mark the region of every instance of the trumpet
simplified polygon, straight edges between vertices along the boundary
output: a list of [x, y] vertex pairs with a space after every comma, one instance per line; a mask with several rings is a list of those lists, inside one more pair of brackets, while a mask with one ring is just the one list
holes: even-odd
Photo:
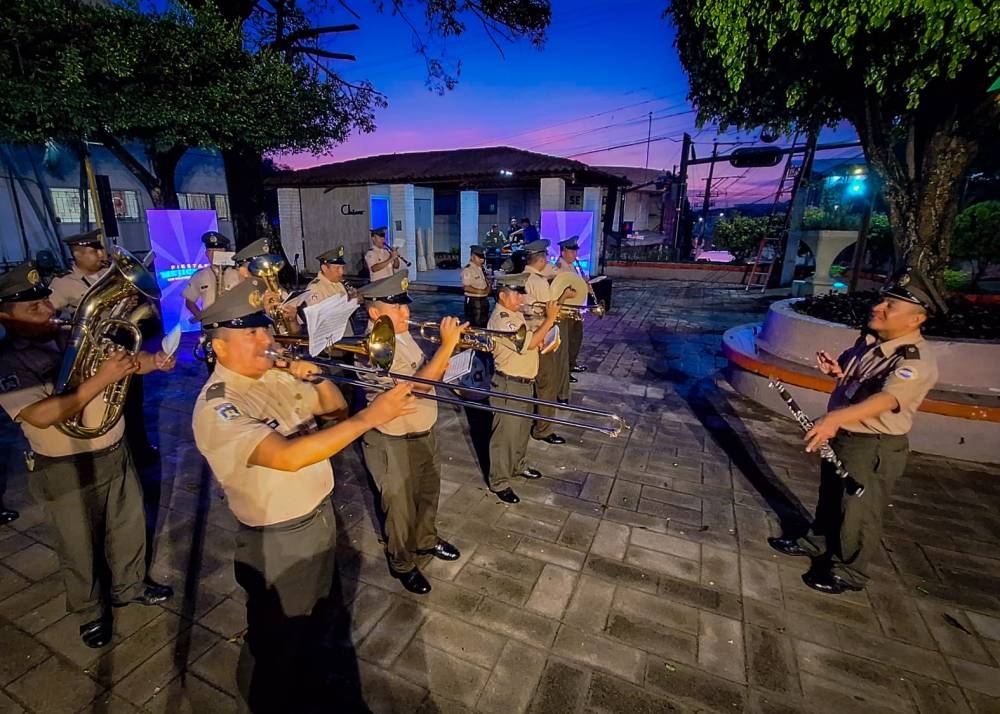
[[[599, 302], [595, 305], [560, 305], [559, 319], [582, 320], [583, 313], [589, 313], [600, 319], [604, 317], [606, 310], [603, 302]], [[547, 303], [543, 302], [535, 302], [526, 306], [525, 314], [534, 317], [540, 315], [544, 315]]]
[[[386, 316], [381, 316], [374, 323], [371, 331], [365, 335], [348, 337], [332, 344], [330, 348], [367, 357], [372, 364], [381, 369], [388, 370], [392, 364], [395, 352], [395, 332], [391, 319]], [[299, 360], [311, 360], [303, 352], [308, 346], [309, 338], [305, 336], [274, 335], [275, 342], [284, 347], [288, 359]]]
[[[458, 348], [462, 350], [471, 349], [486, 352], [492, 352], [495, 346], [495, 339], [505, 338], [512, 341], [516, 350], [520, 352], [523, 348], [527, 337], [527, 327], [523, 325], [516, 331], [509, 331], [493, 330], [482, 328], [466, 327], [462, 333]], [[439, 332], [440, 322], [428, 321], [424, 322], [409, 320], [406, 322], [410, 327], [418, 329], [421, 338], [432, 343], [441, 343]]]
[[[546, 417], [546, 422], [596, 431], [615, 438], [630, 427], [623, 417], [616, 414], [572, 405], [564, 405], [530, 397], [492, 391], [488, 389], [462, 386], [462, 392], [491, 396], [510, 401], [516, 401], [534, 405], [546, 406], [596, 418], [608, 420], [608, 424], [575, 421], [558, 417]], [[273, 360], [288, 361], [302, 360], [320, 367], [369, 375], [448, 389], [454, 389], [454, 384], [391, 371], [379, 366], [367, 367], [341, 363], [331, 360], [300, 356], [297, 351], [269, 348], [264, 354]], [[523, 418], [534, 419], [536, 414], [503, 407], [492, 406], [485, 402], [468, 401], [449, 397], [430, 392], [414, 391], [413, 395], [419, 398]], [[384, 391], [390, 390], [395, 384], [385, 385], [334, 374], [326, 374], [322, 376], [335, 382]]]

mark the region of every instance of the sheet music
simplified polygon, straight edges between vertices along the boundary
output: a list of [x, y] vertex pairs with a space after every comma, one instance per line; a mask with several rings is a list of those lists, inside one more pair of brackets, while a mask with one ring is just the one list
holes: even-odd
[[447, 368], [443, 378], [443, 382], [453, 382], [461, 378], [467, 374], [472, 370], [474, 351], [470, 349], [459, 352], [452, 356], [449, 360]]
[[358, 305], [356, 301], [351, 301], [345, 296], [337, 295], [303, 308], [309, 337], [309, 351], [311, 356], [318, 356], [322, 351], [342, 338], [346, 331], [351, 314], [357, 309]]
[[594, 284], [604, 280], [607, 279], [607, 275], [600, 275], [591, 278], [587, 281], [591, 284]]
[[161, 343], [161, 348], [168, 358], [172, 357], [175, 353], [180, 343], [181, 335], [181, 327], [178, 323], [174, 328], [163, 337]]
[[213, 254], [212, 265], [217, 266], [234, 266], [233, 256], [236, 254], [232, 251], [225, 251], [215, 250]]
[[540, 349], [543, 351], [549, 348], [558, 340], [560, 340], [560, 330], [558, 326], [553, 326], [547, 334]]

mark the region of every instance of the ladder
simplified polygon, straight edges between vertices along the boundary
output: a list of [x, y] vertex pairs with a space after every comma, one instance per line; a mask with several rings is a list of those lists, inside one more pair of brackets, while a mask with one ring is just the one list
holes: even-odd
[[[797, 133], [792, 143], [768, 217], [768, 225], [764, 237], [759, 241], [754, 262], [748, 275], [745, 290], [756, 289], [763, 293], [771, 283], [772, 277], [776, 268], [780, 270], [783, 261], [793, 206], [799, 189], [810, 174], [816, 147], [816, 133], [809, 134], [803, 152], [801, 164], [793, 164], [793, 158], [796, 152], [796, 145], [801, 134]], [[783, 200], [787, 201], [782, 214], [781, 204]]]

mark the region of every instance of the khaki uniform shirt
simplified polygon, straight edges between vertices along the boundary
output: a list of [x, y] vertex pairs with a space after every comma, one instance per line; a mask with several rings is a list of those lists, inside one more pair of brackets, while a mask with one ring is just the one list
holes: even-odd
[[[54, 394], [54, 384], [64, 357], [54, 342], [41, 343], [12, 338], [0, 351], [0, 403], [11, 419], [19, 423], [27, 441], [34, 452], [51, 457], [59, 457], [98, 451], [116, 444], [124, 435], [124, 419], [119, 419], [116, 425], [104, 435], [91, 439], [77, 439], [64, 434], [55, 426], [40, 429], [20, 419], [20, 411]], [[83, 409], [83, 426], [96, 426], [101, 423], [106, 406], [102, 395], [98, 395]]]
[[182, 292], [184, 298], [194, 303], [200, 302], [201, 311], [207, 308], [219, 297], [220, 278], [219, 273], [221, 269], [221, 292], [228, 291], [240, 283], [243, 279], [239, 272], [236, 268], [225, 266], [206, 266], [193, 274]]
[[555, 273], [566, 272], [575, 273], [580, 274], [574, 262], [566, 261], [561, 257], [557, 259], [555, 267]]
[[[546, 276], [545, 272], [537, 270], [532, 267], [526, 267], [524, 272], [530, 274], [525, 283], [525, 289], [527, 297], [526, 303], [547, 303], [554, 299], [551, 293], [550, 283]], [[544, 320], [544, 315], [538, 316], [536, 313], [536, 316], [528, 319], [528, 326], [533, 329], [538, 327]], [[549, 264], [545, 264], [550, 268], [553, 267]]]
[[[430, 399], [418, 398], [412, 403], [416, 410], [413, 414], [398, 417], [378, 427], [378, 431], [391, 436], [399, 436], [430, 431], [437, 419], [437, 402]], [[390, 370], [401, 374], [414, 375], [424, 364], [426, 360], [424, 353], [409, 333], [397, 333], [394, 357]], [[393, 379], [362, 375], [363, 380], [389, 387], [393, 386]], [[367, 392], [371, 400], [381, 392], [373, 389]], [[419, 391], [415, 387], [414, 394]]]
[[[533, 334], [530, 330], [526, 336], [523, 349], [519, 352], [515, 349], [513, 341], [505, 338], [498, 338], [494, 340], [494, 348], [493, 352], [496, 369], [500, 372], [509, 376], [525, 378], [533, 378], [537, 376], [539, 361], [539, 351], [528, 347], [533, 338]], [[511, 311], [498, 303], [490, 316], [487, 328], [492, 330], [515, 331], [525, 324], [525, 317], [519, 311]]]
[[470, 264], [465, 266], [461, 273], [461, 278], [464, 290], [466, 296], [475, 297], [485, 297], [489, 295], [490, 289], [483, 267]]
[[218, 364], [195, 402], [192, 423], [197, 447], [206, 459], [227, 497], [229, 507], [238, 520], [249, 526], [261, 526], [279, 523], [305, 515], [317, 507], [333, 488], [333, 472], [329, 460], [323, 460], [294, 472], [283, 471], [246, 463], [255, 448], [274, 431], [284, 436], [309, 433], [317, 429], [314, 413], [319, 407], [319, 396], [314, 385], [298, 380], [283, 370], [271, 369], [259, 379], [245, 377]]
[[[328, 279], [324, 275], [320, 274], [308, 284], [307, 290], [303, 294], [297, 304], [306, 305], [314, 305], [330, 297], [339, 296], [349, 296], [346, 286], [340, 282], [333, 282]], [[347, 336], [353, 336], [353, 330], [349, 320], [344, 335]]]
[[71, 312], [76, 310], [82, 298], [94, 283], [98, 281], [105, 274], [106, 269], [100, 271], [96, 274], [89, 276], [84, 274], [75, 264], [69, 274], [52, 279], [49, 287], [52, 293], [49, 299], [53, 306], [60, 311], [66, 310]]
[[838, 382], [829, 400], [828, 411], [862, 402], [874, 394], [885, 392], [895, 397], [899, 404], [898, 408], [861, 421], [843, 425], [844, 430], [855, 432], [892, 435], [904, 435], [910, 431], [914, 414], [938, 378], [938, 366], [928, 344], [918, 332], [881, 343], [874, 335], [864, 335], [837, 359], [845, 374]]
[[370, 272], [370, 280], [373, 281], [392, 276], [396, 270], [393, 266], [391, 262], [380, 270], [374, 271], [371, 266], [391, 258], [392, 252], [385, 248], [377, 249], [373, 247], [365, 253], [365, 260]]

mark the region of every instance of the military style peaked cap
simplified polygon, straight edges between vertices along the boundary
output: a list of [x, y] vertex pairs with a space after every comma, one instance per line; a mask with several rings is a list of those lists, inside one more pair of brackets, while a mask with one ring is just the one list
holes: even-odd
[[317, 260], [322, 264], [346, 265], [344, 257], [345, 250], [343, 244], [335, 249], [331, 249], [317, 256]]
[[931, 314], [947, 314], [948, 310], [947, 305], [942, 297], [927, 278], [920, 272], [914, 269], [908, 269], [897, 277], [891, 285], [883, 290], [883, 295], [896, 298], [920, 305]]
[[407, 293], [409, 283], [407, 270], [400, 270], [392, 275], [365, 285], [358, 290], [359, 294], [369, 301], [377, 301], [392, 304], [410, 304], [412, 300]]
[[479, 245], [471, 245], [470, 248], [470, 253], [476, 255], [480, 257], [485, 258], [485, 248]]
[[512, 290], [524, 293], [526, 291], [525, 284], [529, 274], [523, 272], [512, 274], [504, 275], [497, 278], [497, 284], [499, 288]]
[[24, 302], [43, 299], [49, 296], [51, 292], [42, 281], [34, 261], [27, 261], [16, 266], [0, 276], [0, 302]]
[[386, 237], [387, 226], [381, 226], [377, 227], [371, 229], [370, 232], [372, 236], [379, 235], [377, 236]]
[[559, 242], [558, 244], [561, 249], [568, 250], [578, 250], [579, 248], [578, 241], [580, 236], [574, 235]]
[[203, 331], [224, 327], [237, 329], [268, 326], [272, 324], [272, 320], [264, 313], [263, 282], [252, 278], [243, 281], [221, 295], [202, 313], [201, 321]]
[[84, 233], [76, 234], [62, 238], [62, 242], [70, 246], [83, 246], [104, 249], [103, 236], [103, 232], [100, 228]]
[[538, 239], [540, 240], [533, 241], [524, 245], [524, 249], [528, 254], [542, 253], [546, 253], [550, 244], [549, 239]]
[[270, 240], [266, 238], [261, 238], [248, 245], [236, 253], [233, 257], [234, 262], [240, 263], [249, 261], [256, 257], [271, 254], [275, 251], [276, 246], [272, 245]]
[[201, 239], [204, 245], [208, 249], [219, 249], [228, 250], [230, 246], [230, 239], [217, 231], [208, 231], [202, 235]]

